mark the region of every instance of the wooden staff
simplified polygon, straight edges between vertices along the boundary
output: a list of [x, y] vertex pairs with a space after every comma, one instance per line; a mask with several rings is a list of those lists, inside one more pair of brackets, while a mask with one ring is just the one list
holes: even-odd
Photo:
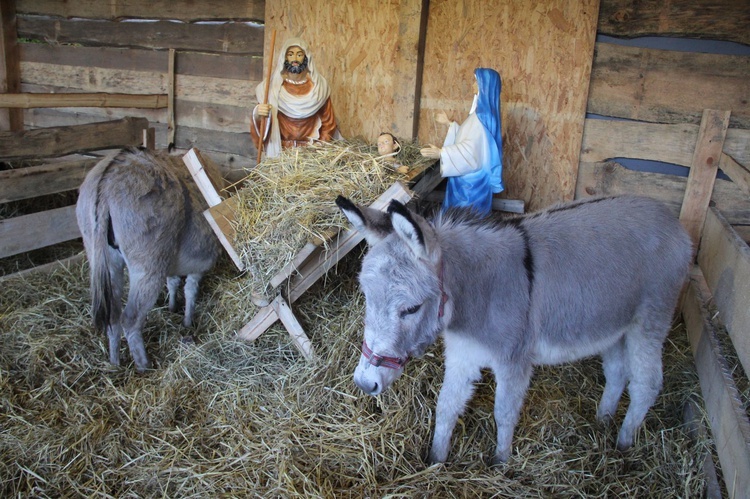
[[[269, 57], [267, 68], [265, 85], [264, 90], [264, 98], [263, 105], [268, 103], [269, 90], [272, 71], [275, 44], [276, 32], [275, 28], [272, 32], [271, 39]], [[269, 118], [263, 117], [261, 119], [258, 137], [257, 151], [257, 158], [256, 162], [260, 164], [264, 140], [264, 135], [266, 124], [266, 120]]]

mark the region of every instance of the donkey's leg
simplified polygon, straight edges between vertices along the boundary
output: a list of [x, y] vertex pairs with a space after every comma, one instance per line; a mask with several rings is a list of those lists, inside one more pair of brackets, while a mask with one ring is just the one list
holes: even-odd
[[602, 365], [606, 381], [602, 397], [597, 410], [597, 420], [606, 423], [610, 423], [617, 409], [619, 402], [628, 380], [628, 370], [626, 360], [625, 338], [621, 338], [619, 341], [601, 354], [602, 361]]
[[121, 322], [122, 308], [122, 302], [124, 290], [124, 275], [125, 263], [121, 253], [117, 249], [111, 248], [107, 248], [108, 254], [108, 267], [112, 296], [110, 319], [110, 323], [107, 327], [110, 363], [115, 366], [120, 366], [120, 343], [123, 333]]
[[199, 285], [203, 275], [202, 273], [195, 273], [193, 274], [189, 274], [186, 279], [184, 288], [185, 300], [185, 313], [183, 323], [185, 327], [192, 327], [193, 318], [199, 287]]
[[173, 313], [177, 311], [177, 297], [180, 285], [182, 281], [181, 276], [168, 276], [167, 279], [168, 301], [168, 306], [169, 310]]
[[617, 447], [621, 450], [625, 450], [632, 446], [636, 432], [642, 423], [646, 414], [655, 401], [662, 387], [663, 378], [662, 369], [662, 352], [663, 342], [669, 328], [671, 317], [667, 320], [659, 320], [652, 318], [644, 319], [644, 328], [634, 331], [625, 338], [626, 346], [626, 356], [630, 378], [628, 389], [630, 397], [630, 403], [624, 420], [618, 435]]
[[145, 348], [142, 335], [142, 331], [148, 312], [154, 307], [165, 278], [163, 273], [155, 272], [151, 269], [147, 270], [130, 268], [130, 286], [127, 303], [123, 315], [123, 327], [130, 351], [138, 371], [142, 372], [151, 367]]
[[445, 370], [445, 378], [438, 397], [436, 413], [435, 431], [428, 459], [429, 464], [445, 462], [449, 453], [451, 435], [458, 418], [464, 411], [466, 404], [473, 394], [474, 390], [473, 383], [482, 377], [479, 366], [466, 361], [462, 358], [455, 358], [446, 349]]
[[513, 365], [499, 364], [492, 367], [496, 380], [496, 390], [494, 406], [494, 413], [497, 429], [497, 444], [492, 464], [496, 465], [506, 462], [510, 456], [514, 430], [520, 416], [521, 407], [530, 382], [533, 369], [531, 364], [517, 364]]

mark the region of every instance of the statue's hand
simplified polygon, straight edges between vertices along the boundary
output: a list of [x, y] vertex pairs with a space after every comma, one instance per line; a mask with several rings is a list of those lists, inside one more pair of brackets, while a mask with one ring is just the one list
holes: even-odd
[[433, 159], [440, 159], [441, 148], [440, 148], [431, 144], [429, 146], [424, 148], [420, 149], [420, 153], [425, 157]]
[[442, 111], [439, 112], [435, 114], [435, 121], [441, 124], [448, 125], [451, 123], [449, 119], [448, 118], [446, 113]]
[[269, 104], [259, 104], [257, 107], [257, 114], [262, 117], [267, 117], [271, 114], [272, 106]]

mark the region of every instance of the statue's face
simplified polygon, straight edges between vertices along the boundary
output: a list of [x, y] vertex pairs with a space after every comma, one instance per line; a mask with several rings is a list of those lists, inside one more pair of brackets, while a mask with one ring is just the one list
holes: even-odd
[[302, 64], [305, 58], [305, 52], [301, 48], [296, 46], [292, 46], [287, 50], [286, 55], [286, 61], [289, 65], [294, 66], [298, 66]]
[[377, 141], [378, 151], [380, 155], [391, 154], [397, 150], [397, 146], [392, 137], [388, 134], [384, 134], [379, 136]]

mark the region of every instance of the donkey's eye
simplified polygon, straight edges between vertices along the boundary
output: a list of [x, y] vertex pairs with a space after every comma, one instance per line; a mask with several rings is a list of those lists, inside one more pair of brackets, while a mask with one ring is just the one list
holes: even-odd
[[411, 315], [415, 314], [421, 307], [421, 303], [417, 305], [413, 306], [401, 312], [401, 314], [400, 314], [402, 318], [408, 315]]

